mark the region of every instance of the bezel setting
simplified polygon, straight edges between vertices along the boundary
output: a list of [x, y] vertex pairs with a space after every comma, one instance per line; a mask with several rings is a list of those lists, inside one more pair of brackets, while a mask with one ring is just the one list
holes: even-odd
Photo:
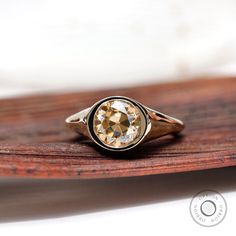
[[[92, 106], [89, 113], [87, 117], [87, 124], [88, 132], [90, 137], [95, 143], [101, 147], [111, 151], [124, 151], [129, 150], [135, 147], [142, 142], [145, 137], [150, 130], [151, 123], [149, 119], [148, 114], [145, 108], [141, 104], [136, 101], [126, 97], [120, 96], [112, 96], [103, 99], [96, 103]], [[100, 107], [103, 104], [112, 100], [117, 100], [125, 102], [131, 104], [138, 110], [140, 117], [140, 132], [136, 138], [126, 146], [118, 147], [112, 146], [107, 144], [100, 139], [97, 135], [94, 130], [94, 123], [95, 115], [97, 111]]]

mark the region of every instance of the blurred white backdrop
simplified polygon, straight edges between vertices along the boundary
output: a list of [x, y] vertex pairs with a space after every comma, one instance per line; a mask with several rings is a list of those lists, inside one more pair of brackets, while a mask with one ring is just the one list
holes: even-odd
[[74, 0], [44, 0], [38, 1], [26, 0], [22, 1], [12, 0], [0, 0], [0, 91], [2, 96], [28, 92], [43, 91], [54, 89], [84, 89], [136, 84], [173, 79], [181, 79], [198, 75], [219, 72], [236, 74], [236, 2], [232, 0], [196, 0], [192, 1], [184, 0], [158, 0], [123, 0], [119, 1], [101, 0], [78, 1]]

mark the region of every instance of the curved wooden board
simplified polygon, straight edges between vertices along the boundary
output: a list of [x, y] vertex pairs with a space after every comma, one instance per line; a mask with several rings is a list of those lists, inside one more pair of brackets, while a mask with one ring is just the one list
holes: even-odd
[[[74, 93], [30, 96], [26, 97], [0, 100], [0, 176], [15, 176], [41, 178], [103, 178], [129, 176], [137, 176], [155, 174], [180, 172], [224, 167], [236, 165], [236, 78], [219, 78], [215, 79], [202, 79], [190, 81], [123, 89]], [[176, 137], [168, 136], [145, 144], [132, 151], [125, 153], [111, 153], [100, 149], [88, 140], [72, 132], [65, 127], [64, 121], [67, 116], [91, 105], [98, 100], [111, 95], [121, 95], [133, 98], [150, 107], [183, 120], [187, 126], [182, 136]]]

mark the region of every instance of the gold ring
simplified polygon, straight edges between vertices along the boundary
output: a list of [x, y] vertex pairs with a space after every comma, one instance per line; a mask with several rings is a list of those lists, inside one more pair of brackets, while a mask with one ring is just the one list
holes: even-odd
[[113, 151], [124, 151], [129, 150], [144, 142], [161, 137], [162, 136], [170, 134], [176, 134], [183, 130], [184, 126], [183, 122], [175, 118], [173, 118], [158, 111], [151, 109], [132, 99], [121, 96], [110, 96], [99, 101], [92, 106], [81, 111], [71, 116], [66, 119], [66, 124], [75, 131], [91, 139], [102, 148]]

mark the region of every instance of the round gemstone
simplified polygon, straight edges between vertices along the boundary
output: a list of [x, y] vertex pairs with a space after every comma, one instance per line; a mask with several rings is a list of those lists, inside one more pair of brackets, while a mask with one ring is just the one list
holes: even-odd
[[141, 119], [140, 110], [130, 102], [126, 100], [122, 99], [113, 99], [106, 101], [100, 105], [95, 113], [94, 117], [93, 126], [94, 132], [101, 142], [107, 146], [115, 148], [121, 148], [129, 146], [131, 144], [135, 143], [135, 141], [139, 140], [141, 132]]

